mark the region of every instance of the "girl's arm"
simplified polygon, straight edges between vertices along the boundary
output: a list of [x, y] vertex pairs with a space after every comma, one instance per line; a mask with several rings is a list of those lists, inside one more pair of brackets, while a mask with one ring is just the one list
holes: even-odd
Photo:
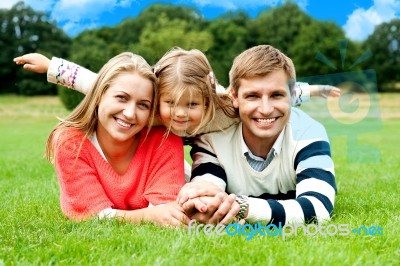
[[333, 86], [327, 85], [309, 85], [308, 83], [300, 82], [296, 82], [295, 85], [294, 89], [292, 102], [292, 106], [299, 106], [303, 103], [309, 101], [311, 97], [315, 96], [319, 96], [324, 98], [331, 97], [339, 97], [341, 92], [339, 88]]
[[73, 89], [82, 93], [87, 94], [92, 88], [92, 86], [97, 76], [97, 74], [85, 68], [64, 59], [54, 57], [50, 60], [45, 56], [41, 54], [37, 53], [30, 53], [13, 59], [16, 64], [24, 64], [23, 68], [29, 71], [37, 73], [47, 73], [47, 78], [49, 82], [64, 86]]

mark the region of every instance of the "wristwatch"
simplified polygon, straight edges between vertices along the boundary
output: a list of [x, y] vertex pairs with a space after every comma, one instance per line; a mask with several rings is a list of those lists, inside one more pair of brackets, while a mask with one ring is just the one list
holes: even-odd
[[246, 213], [249, 207], [249, 201], [248, 196], [242, 195], [237, 195], [236, 197], [236, 201], [237, 201], [240, 207], [240, 209], [236, 216], [237, 219], [240, 220], [244, 219]]

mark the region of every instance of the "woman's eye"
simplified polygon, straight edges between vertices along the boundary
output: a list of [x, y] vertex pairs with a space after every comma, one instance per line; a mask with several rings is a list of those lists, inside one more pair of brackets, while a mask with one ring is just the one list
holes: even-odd
[[139, 103], [139, 106], [144, 109], [150, 109], [150, 105], [147, 103]]
[[116, 95], [115, 97], [120, 100], [127, 100], [126, 96], [122, 95]]

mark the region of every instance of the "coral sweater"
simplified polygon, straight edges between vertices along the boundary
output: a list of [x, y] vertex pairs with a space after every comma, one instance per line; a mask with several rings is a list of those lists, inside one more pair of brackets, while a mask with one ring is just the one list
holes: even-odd
[[149, 203], [156, 205], [175, 200], [180, 189], [185, 183], [184, 175], [182, 139], [172, 134], [165, 138], [165, 129], [161, 127], [154, 127], [146, 137], [146, 130], [142, 131], [139, 145], [126, 173], [122, 175], [117, 174], [110, 165], [102, 156], [88, 138], [82, 142], [84, 134], [77, 130], [68, 130], [62, 134], [65, 138], [68, 134], [68, 140], [61, 144], [55, 151], [55, 167], [60, 187], [60, 202], [63, 213], [72, 220], [81, 220], [97, 214], [103, 209], [110, 208], [125, 210], [132, 210], [148, 207]]

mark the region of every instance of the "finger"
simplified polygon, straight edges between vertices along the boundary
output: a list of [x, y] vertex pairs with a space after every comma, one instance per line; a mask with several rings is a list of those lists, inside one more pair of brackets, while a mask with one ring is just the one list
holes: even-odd
[[218, 223], [225, 219], [226, 217], [225, 221], [226, 223], [226, 220], [230, 220], [235, 216], [231, 213], [235, 213], [236, 209], [235, 209], [231, 212], [230, 213], [231, 209], [236, 207], [236, 205], [234, 205], [236, 197], [234, 194], [230, 194], [219, 206], [212, 217], [210, 219], [212, 223]]
[[220, 222], [221, 223], [226, 225], [233, 222], [237, 221], [237, 220], [236, 216], [240, 209], [240, 206], [235, 202], [232, 206], [228, 212], [222, 219]]
[[190, 200], [186, 202], [182, 205], [182, 207], [185, 213], [189, 215], [194, 215], [192, 214], [196, 213], [197, 209], [196, 209], [194, 201]]
[[192, 200], [196, 209], [200, 212], [206, 212], [207, 210], [207, 205], [199, 198], [196, 198], [192, 199]]

